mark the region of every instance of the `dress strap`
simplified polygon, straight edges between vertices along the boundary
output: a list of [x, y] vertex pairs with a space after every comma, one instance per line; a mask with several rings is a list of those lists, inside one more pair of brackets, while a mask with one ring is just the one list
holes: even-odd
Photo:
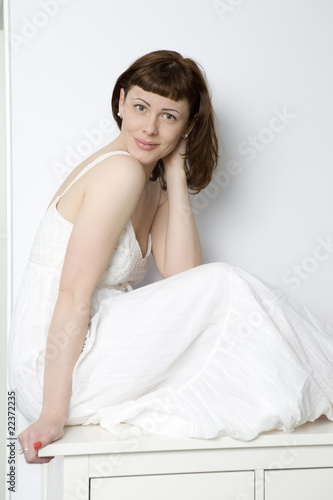
[[112, 151], [104, 154], [100, 156], [81, 170], [77, 176], [75, 178], [67, 187], [63, 192], [63, 193], [56, 198], [56, 202], [58, 202], [63, 195], [73, 186], [78, 179], [79, 179], [87, 172], [97, 164], [107, 158], [114, 155], [122, 154], [131, 156], [128, 152], [119, 150], [120, 151]]

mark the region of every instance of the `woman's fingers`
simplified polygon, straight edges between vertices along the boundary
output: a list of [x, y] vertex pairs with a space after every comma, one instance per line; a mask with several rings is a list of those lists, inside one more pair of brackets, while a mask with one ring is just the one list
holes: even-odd
[[26, 430], [19, 435], [18, 439], [19, 445], [20, 445], [18, 450], [19, 454], [23, 454], [25, 459], [27, 463], [33, 463], [36, 458], [38, 458], [37, 456], [37, 452], [31, 445], [31, 441], [29, 444], [29, 437], [26, 432]]
[[40, 418], [40, 419], [18, 435], [18, 441], [20, 446], [19, 451], [20, 454], [24, 454], [24, 457], [27, 463], [47, 463], [55, 457], [38, 457], [38, 450], [62, 437], [63, 433], [64, 433], [63, 426], [56, 418]]
[[186, 152], [187, 146], [187, 142], [185, 139], [181, 138], [178, 143], [174, 150], [165, 157], [163, 159], [164, 167], [166, 168], [171, 167], [178, 166], [182, 168], [184, 167], [184, 158], [183, 156]]
[[50, 428], [45, 434], [41, 435], [36, 439], [36, 435], [32, 434], [30, 437], [29, 447], [29, 451], [26, 456], [26, 461], [29, 463], [47, 463], [55, 457], [38, 457], [38, 450], [43, 447], [51, 443], [57, 439], [59, 439], [57, 429]]
[[33, 446], [35, 450], [38, 450], [41, 446], [42, 448], [42, 442], [40, 441], [38, 441], [34, 443]]
[[39, 449], [43, 446], [45, 446], [51, 442], [50, 438], [47, 443], [45, 437], [41, 439], [36, 441], [36, 439], [32, 436], [31, 435], [29, 441], [25, 450], [28, 450], [24, 454], [25, 459], [27, 463], [47, 463], [51, 461], [54, 457], [39, 457], [38, 454], [38, 449]]

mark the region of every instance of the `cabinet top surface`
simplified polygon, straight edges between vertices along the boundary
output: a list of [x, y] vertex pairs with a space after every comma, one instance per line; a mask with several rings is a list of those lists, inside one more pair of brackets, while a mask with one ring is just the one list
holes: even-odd
[[313, 422], [309, 422], [297, 428], [292, 432], [285, 432], [277, 430], [263, 433], [253, 440], [249, 441], [242, 441], [226, 436], [208, 440], [202, 439], [181, 438], [144, 433], [128, 434], [116, 436], [97, 425], [77, 426], [66, 427], [63, 438], [39, 450], [39, 456], [76, 455], [85, 455], [111, 453], [124, 453], [181, 450], [223, 449], [286, 446], [300, 446], [333, 445], [333, 423], [324, 416]]

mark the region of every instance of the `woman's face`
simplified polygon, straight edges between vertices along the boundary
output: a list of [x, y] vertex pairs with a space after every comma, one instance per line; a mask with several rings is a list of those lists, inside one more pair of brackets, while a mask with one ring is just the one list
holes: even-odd
[[169, 154], [178, 145], [180, 138], [187, 132], [190, 111], [187, 99], [176, 101], [144, 90], [137, 86], [133, 86], [129, 90], [126, 97], [123, 88], [121, 91], [119, 105], [119, 111], [122, 117], [122, 121], [121, 136], [125, 147], [130, 154], [136, 158], [144, 165], [155, 166], [158, 160]]

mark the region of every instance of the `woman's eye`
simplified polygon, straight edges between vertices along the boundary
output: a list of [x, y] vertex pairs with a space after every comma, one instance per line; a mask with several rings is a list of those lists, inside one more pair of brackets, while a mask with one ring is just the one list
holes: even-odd
[[138, 111], [145, 111], [145, 109], [146, 109], [144, 105], [141, 105], [139, 104], [135, 106]]
[[176, 120], [176, 117], [174, 115], [167, 113], [164, 114], [164, 115], [167, 119], [168, 120]]

